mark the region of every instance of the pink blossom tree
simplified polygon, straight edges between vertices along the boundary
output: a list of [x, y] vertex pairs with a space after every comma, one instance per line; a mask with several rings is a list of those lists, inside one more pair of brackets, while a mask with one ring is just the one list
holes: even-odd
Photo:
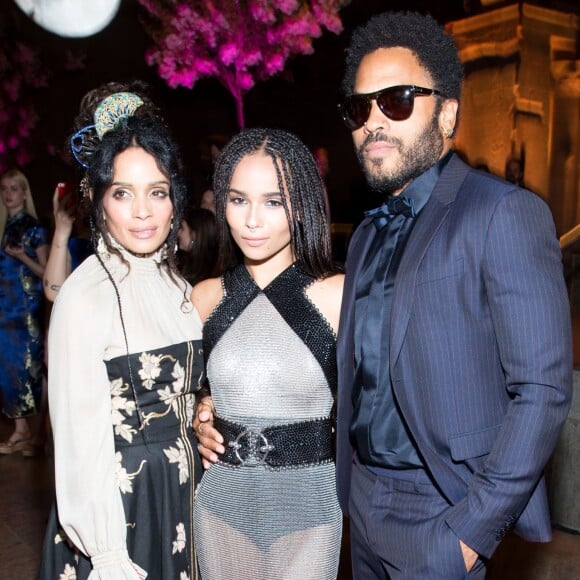
[[181, 86], [191, 89], [200, 78], [214, 76], [223, 84], [235, 99], [238, 125], [242, 129], [245, 124], [243, 105], [244, 94], [252, 88], [256, 82], [268, 78], [283, 70], [288, 58], [297, 54], [309, 54], [313, 52], [313, 40], [321, 35], [324, 29], [337, 33], [342, 32], [342, 23], [337, 12], [351, 0], [138, 0], [146, 11], [145, 26], [156, 45], [146, 53], [146, 60], [149, 65], [156, 66], [159, 74], [173, 88]]
[[24, 43], [8, 36], [0, 36], [0, 174], [12, 166], [25, 166], [31, 159], [31, 147], [38, 118], [37, 112], [30, 98], [30, 90], [45, 86], [47, 81], [47, 74], [34, 50]]

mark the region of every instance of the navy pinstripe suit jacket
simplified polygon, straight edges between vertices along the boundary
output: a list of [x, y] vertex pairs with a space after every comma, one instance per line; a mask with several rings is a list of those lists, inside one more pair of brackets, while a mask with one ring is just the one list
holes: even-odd
[[[446, 521], [461, 540], [482, 555], [489, 558], [510, 526], [529, 541], [548, 541], [552, 535], [542, 471], [554, 448], [570, 404], [572, 388], [572, 359], [570, 313], [559, 248], [551, 213], [540, 197], [491, 175], [473, 170], [454, 155], [443, 171], [428, 202], [420, 214], [407, 244], [395, 281], [390, 328], [390, 370], [394, 394], [426, 466], [450, 505]], [[338, 342], [338, 371], [337, 484], [341, 507], [347, 512], [352, 454], [348, 433], [352, 412], [351, 392], [354, 374], [353, 316], [355, 283], [365, 254], [376, 232], [373, 223], [364, 219], [352, 238], [346, 264], [346, 277]]]

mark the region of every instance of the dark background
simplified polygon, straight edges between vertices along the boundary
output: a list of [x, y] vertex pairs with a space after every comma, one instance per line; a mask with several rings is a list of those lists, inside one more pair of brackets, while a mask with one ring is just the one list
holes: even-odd
[[[181, 148], [193, 197], [197, 198], [210, 181], [209, 143], [222, 141], [236, 132], [235, 103], [229, 92], [214, 78], [202, 79], [191, 89], [171, 89], [144, 60], [145, 50], [153, 44], [138, 20], [142, 10], [136, 0], [123, 0], [117, 16], [105, 30], [86, 39], [66, 39], [43, 30], [23, 14], [11, 0], [1, 0], [0, 15], [13, 37], [23, 40], [38, 52], [49, 76], [47, 87], [34, 90], [33, 97], [40, 118], [35, 138], [34, 160], [23, 169], [30, 181], [39, 217], [48, 218], [51, 213], [51, 196], [57, 181], [66, 180], [78, 181], [80, 174], [75, 166], [64, 161], [61, 155], [47, 152], [51, 144], [63, 151], [82, 96], [89, 90], [107, 81], [141, 79], [150, 84], [154, 100], [161, 106]], [[376, 203], [366, 196], [348, 132], [341, 123], [336, 108], [343, 67], [344, 50], [353, 29], [374, 14], [391, 9], [410, 9], [430, 13], [442, 23], [467, 17], [484, 9], [474, 0], [422, 1], [353, 0], [341, 12], [344, 30], [339, 36], [326, 32], [314, 42], [314, 54], [292, 58], [282, 74], [256, 85], [245, 97], [246, 126], [271, 126], [290, 130], [298, 134], [311, 149], [322, 146], [328, 149], [330, 168], [327, 181], [334, 221], [356, 222], [362, 206]], [[70, 60], [82, 62], [82, 68], [71, 71]], [[554, 2], [542, 2], [545, 7], [557, 7]], [[506, 2], [494, 4], [491, 8], [497, 8]]]

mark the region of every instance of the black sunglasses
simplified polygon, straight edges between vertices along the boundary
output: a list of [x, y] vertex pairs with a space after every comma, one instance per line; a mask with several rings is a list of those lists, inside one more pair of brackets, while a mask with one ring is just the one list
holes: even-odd
[[350, 95], [338, 106], [345, 124], [352, 131], [360, 128], [368, 121], [372, 106], [372, 100], [376, 100], [378, 106], [382, 113], [391, 120], [400, 121], [408, 119], [412, 114], [414, 106], [414, 96], [442, 95], [440, 91], [411, 85], [401, 85], [386, 88], [372, 93]]

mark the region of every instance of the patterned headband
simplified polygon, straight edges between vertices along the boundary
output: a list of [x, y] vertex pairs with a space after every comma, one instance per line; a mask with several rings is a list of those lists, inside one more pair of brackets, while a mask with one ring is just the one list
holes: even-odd
[[98, 106], [94, 114], [94, 124], [80, 129], [70, 139], [71, 150], [76, 160], [84, 169], [88, 169], [90, 158], [100, 141], [107, 132], [116, 127], [122, 119], [132, 116], [143, 103], [142, 99], [134, 93], [126, 92], [119, 92], [106, 97]]

